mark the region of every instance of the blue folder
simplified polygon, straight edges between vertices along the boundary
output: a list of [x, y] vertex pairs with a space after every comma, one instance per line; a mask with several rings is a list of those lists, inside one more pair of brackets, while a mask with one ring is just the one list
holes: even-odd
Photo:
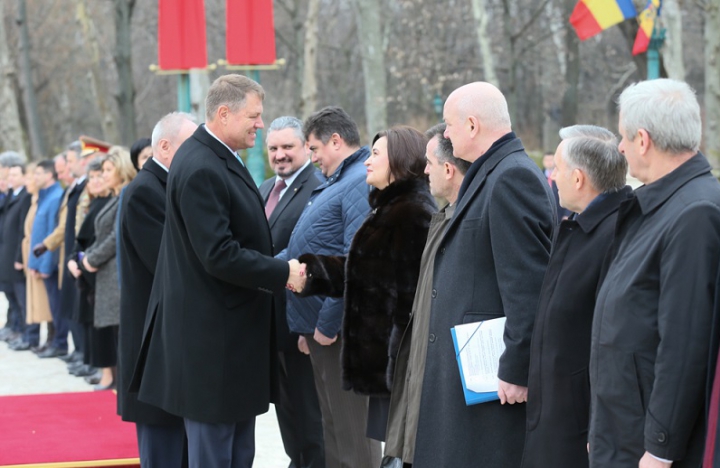
[[457, 340], [455, 329], [451, 327], [451, 332], [458, 365], [466, 404], [468, 406], [491, 401], [500, 400], [497, 391], [480, 393], [472, 391], [467, 388], [460, 358], [460, 351]]

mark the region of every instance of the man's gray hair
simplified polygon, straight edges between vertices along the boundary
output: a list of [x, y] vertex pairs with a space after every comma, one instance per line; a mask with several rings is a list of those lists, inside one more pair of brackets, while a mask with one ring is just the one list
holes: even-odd
[[282, 116], [273, 120], [267, 130], [267, 137], [271, 132], [283, 130], [288, 128], [293, 129], [296, 137], [300, 140], [302, 144], [305, 144], [305, 137], [303, 131], [303, 122], [298, 118], [291, 116]]
[[465, 175], [471, 164], [470, 162], [460, 159], [455, 157], [452, 143], [449, 139], [444, 137], [444, 133], [446, 129], [446, 123], [441, 123], [432, 127], [425, 132], [425, 135], [429, 142], [432, 138], [438, 138], [438, 145], [435, 151], [435, 155], [440, 163], [442, 164], [446, 162], [456, 167], [461, 174]]
[[26, 158], [18, 152], [12, 151], [6, 151], [0, 154], [0, 167], [7, 168], [18, 166], [24, 166], [26, 163]]
[[75, 152], [78, 155], [80, 155], [82, 151], [82, 144], [79, 140], [75, 140], [77, 141], [74, 141], [68, 145], [66, 150]]
[[226, 105], [233, 113], [238, 111], [244, 106], [247, 94], [254, 93], [262, 100], [264, 99], [264, 91], [261, 85], [249, 78], [238, 74], [227, 74], [219, 77], [213, 82], [208, 91], [206, 98], [206, 117], [207, 121], [212, 121], [221, 105]]
[[702, 126], [700, 108], [695, 92], [687, 83], [670, 79], [656, 79], [632, 84], [622, 92], [618, 100], [621, 124], [628, 140], [633, 141], [639, 130], [643, 129], [647, 131], [652, 141], [660, 151], [676, 154], [698, 151], [702, 136]]
[[601, 193], [608, 192], [616, 192], [622, 189], [626, 184], [626, 176], [628, 168], [627, 161], [618, 149], [617, 137], [610, 131], [601, 127], [590, 125], [576, 125], [560, 129], [559, 136], [565, 142], [563, 156], [568, 166], [582, 170], [588, 177], [592, 186]]
[[194, 123], [196, 123], [194, 116], [188, 113], [182, 112], [171, 112], [160, 119], [156, 124], [152, 132], [151, 139], [151, 147], [156, 150], [160, 140], [163, 139], [173, 140], [178, 134], [185, 120], [188, 120]]

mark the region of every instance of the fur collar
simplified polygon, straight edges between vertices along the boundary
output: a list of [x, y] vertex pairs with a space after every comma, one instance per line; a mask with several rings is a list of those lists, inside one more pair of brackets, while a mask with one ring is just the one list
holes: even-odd
[[398, 181], [392, 183], [382, 190], [374, 189], [369, 193], [369, 203], [371, 208], [375, 209], [382, 206], [386, 206], [390, 204], [398, 198], [403, 198], [410, 195], [429, 191], [429, 186], [426, 175], [423, 177]]

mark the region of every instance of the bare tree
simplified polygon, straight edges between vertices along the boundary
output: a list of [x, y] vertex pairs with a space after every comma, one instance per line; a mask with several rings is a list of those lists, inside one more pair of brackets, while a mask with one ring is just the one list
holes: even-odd
[[485, 0], [472, 0], [472, 10], [476, 25], [476, 31], [479, 48], [482, 59], [483, 68], [485, 81], [499, 87], [499, 81], [495, 71], [494, 56], [492, 50], [490, 37], [487, 32], [487, 28], [489, 20], [489, 11]]
[[662, 5], [662, 15], [660, 18], [667, 28], [667, 34], [664, 45], [662, 49], [663, 62], [669, 78], [685, 81], [685, 68], [683, 58], [684, 54], [683, 47], [683, 34], [682, 13], [678, 0], [665, 0]]
[[36, 97], [30, 53], [30, 41], [29, 30], [27, 22], [27, 12], [25, 0], [18, 0], [18, 17], [17, 21], [20, 28], [20, 35], [22, 82], [23, 98], [30, 139], [31, 159], [39, 159], [47, 157], [42, 124], [40, 119]]
[[136, 0], [114, 0], [114, 19], [116, 36], [114, 58], [118, 76], [118, 91], [116, 98], [119, 110], [120, 130], [120, 141], [124, 144], [130, 146], [136, 139], [135, 98], [135, 90], [132, 69], [132, 32], [131, 23]]
[[302, 79], [301, 114], [303, 120], [308, 117], [317, 109], [317, 96], [318, 92], [317, 81], [317, 59], [318, 37], [318, 16], [320, 0], [309, 0], [307, 16], [304, 25], [304, 50]]
[[384, 52], [382, 42], [380, 6], [380, 0], [352, 0], [352, 4], [356, 13], [358, 30], [358, 37], [361, 54], [365, 94], [365, 110], [367, 131], [370, 137], [387, 127], [387, 106], [386, 83]]
[[3, 150], [11, 150], [25, 153], [24, 141], [17, 100], [13, 86], [15, 79], [15, 69], [12, 62], [8, 45], [4, 19], [5, 17], [5, 2], [0, 2], [0, 115], [0, 133], [2, 136], [2, 143], [1, 145]]
[[720, 30], [718, 26], [720, 22], [720, 0], [707, 0], [705, 4], [705, 26], [704, 31], [705, 41], [705, 152], [715, 168], [720, 167]]
[[[566, 25], [565, 58], [566, 67], [565, 74], [565, 91], [562, 100], [562, 126], [569, 126], [577, 123], [578, 103], [578, 88], [580, 73], [579, 40], [576, 34], [569, 25]], [[565, 16], [569, 18], [574, 8], [576, 0], [564, 0], [564, 6]]]

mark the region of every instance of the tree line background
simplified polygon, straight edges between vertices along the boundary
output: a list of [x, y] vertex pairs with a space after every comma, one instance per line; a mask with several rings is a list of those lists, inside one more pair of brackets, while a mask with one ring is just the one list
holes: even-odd
[[[616, 99], [625, 86], [646, 77], [646, 57], [630, 55], [638, 24], [632, 19], [580, 44], [568, 21], [576, 0], [274, 0], [277, 56], [286, 60], [285, 67], [259, 74], [266, 92], [265, 121], [287, 114], [305, 117], [326, 104], [341, 105], [360, 125], [366, 142], [378, 130], [394, 124], [410, 124], [422, 130], [437, 122], [436, 96], [443, 101], [456, 86], [481, 79], [497, 84], [508, 98], [514, 128], [530, 151], [554, 150], [560, 126], [589, 122], [617, 131]], [[149, 65], [157, 63], [157, 2], [145, 0], [0, 0], [0, 150], [20, 150], [34, 160], [51, 156], [82, 134], [129, 146], [137, 137], [148, 136], [157, 120], [177, 107], [177, 77], [152, 72]], [[704, 149], [716, 168], [720, 166], [720, 0], [664, 0], [661, 20], [668, 33], [662, 52], [662, 75], [685, 80], [696, 90], [704, 113]], [[225, 0], [205, 0], [209, 61], [224, 59], [225, 29]], [[202, 92], [214, 78], [229, 71], [221, 68], [192, 74], [197, 112], [202, 112]], [[646, 0], [637, 0], [638, 11]]]

